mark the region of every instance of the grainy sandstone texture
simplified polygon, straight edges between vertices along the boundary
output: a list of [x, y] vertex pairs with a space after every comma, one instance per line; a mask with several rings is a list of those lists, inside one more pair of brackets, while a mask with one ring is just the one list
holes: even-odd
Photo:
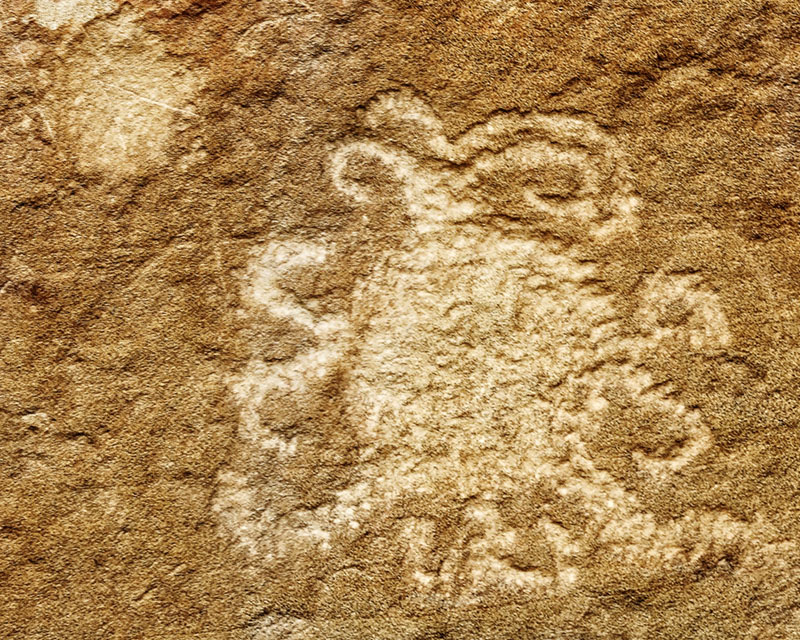
[[800, 633], [800, 8], [795, 0], [678, 1], [647, 0], [2, 0], [0, 24], [0, 638], [205, 638], [217, 640], [797, 639]]

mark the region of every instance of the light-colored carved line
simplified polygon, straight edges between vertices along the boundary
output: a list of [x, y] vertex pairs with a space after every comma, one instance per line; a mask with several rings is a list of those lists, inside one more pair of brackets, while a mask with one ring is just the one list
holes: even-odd
[[52, 127], [45, 114], [44, 110], [40, 107], [35, 107], [36, 110], [39, 114], [44, 124], [50, 138], [53, 140], [55, 139], [55, 135]]
[[98, 81], [106, 87], [111, 87], [129, 94], [133, 96], [137, 99], [144, 102], [192, 117], [200, 117], [192, 111], [175, 107], [168, 104], [147, 98], [129, 89], [101, 80]]

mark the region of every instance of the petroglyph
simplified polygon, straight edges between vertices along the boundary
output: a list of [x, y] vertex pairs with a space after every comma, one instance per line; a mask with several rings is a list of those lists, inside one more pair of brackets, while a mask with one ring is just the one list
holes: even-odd
[[[638, 410], [664, 426], [672, 441], [627, 452], [643, 476], [664, 484], [709, 452], [715, 439], [699, 408], [687, 406], [669, 383], [655, 381], [643, 362], [668, 339], [702, 355], [718, 352], [733, 341], [721, 301], [699, 274], [659, 272], [641, 280], [635, 333], [625, 329], [624, 316], [602, 284], [601, 267], [588, 248], [637, 229], [638, 199], [624, 157], [614, 140], [590, 122], [560, 115], [498, 114], [451, 141], [430, 106], [405, 91], [380, 95], [364, 113], [365, 137], [333, 149], [330, 159], [331, 184], [357, 208], [381, 203], [402, 208], [410, 223], [397, 245], [383, 252], [355, 282], [344, 305], [326, 304], [324, 295], [304, 296], [296, 283], [307, 274], [323, 271], [339, 252], [335, 239], [275, 237], [255, 251], [244, 284], [245, 315], [264, 313], [298, 328], [307, 346], [277, 361], [254, 356], [230, 385], [241, 408], [241, 467], [223, 474], [215, 507], [227, 532], [265, 562], [305, 553], [325, 556], [364, 530], [388, 531], [415, 592], [461, 604], [475, 603], [488, 591], [514, 594], [561, 593], [579, 586], [593, 555], [618, 560], [625, 573], [648, 576], [692, 569], [734, 553], [743, 566], [775, 558], [774, 530], [759, 515], [747, 523], [721, 511], [689, 510], [677, 519], [661, 521], [593, 455], [589, 441], [612, 417]], [[265, 487], [255, 461], [266, 457], [290, 469], [304, 443], [303, 433], [287, 434], [264, 412], [280, 402], [311, 403], [333, 377], [339, 377], [343, 421], [352, 429], [356, 452], [351, 480], [320, 504], [286, 511]], [[446, 531], [443, 514], [459, 523]], [[526, 503], [529, 492], [542, 497], [537, 504]], [[528, 505], [511, 515], [508, 504]]]

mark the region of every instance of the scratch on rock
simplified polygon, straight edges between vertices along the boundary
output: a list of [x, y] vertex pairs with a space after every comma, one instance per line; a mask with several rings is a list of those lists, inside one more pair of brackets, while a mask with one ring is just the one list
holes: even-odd
[[39, 114], [51, 140], [55, 140], [55, 136], [54, 131], [50, 123], [45, 114], [44, 110], [40, 106], [35, 108]]
[[168, 104], [147, 98], [131, 90], [112, 83], [100, 80], [101, 84], [124, 92], [129, 94], [141, 101], [148, 103], [192, 117], [200, 117], [192, 111], [175, 107]]

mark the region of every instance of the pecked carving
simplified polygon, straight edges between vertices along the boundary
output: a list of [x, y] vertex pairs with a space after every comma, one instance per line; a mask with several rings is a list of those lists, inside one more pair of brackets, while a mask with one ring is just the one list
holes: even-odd
[[[773, 530], [762, 518], [747, 523], [722, 512], [693, 510], [665, 523], [644, 507], [635, 493], [598, 465], [586, 441], [615, 412], [644, 410], [675, 436], [666, 445], [628, 452], [638, 469], [654, 483], [665, 483], [711, 449], [714, 438], [699, 409], [685, 406], [669, 384], [655, 382], [643, 362], [665, 339], [677, 340], [701, 354], [723, 350], [732, 340], [721, 301], [697, 274], [655, 273], [639, 287], [638, 332], [630, 335], [587, 247], [636, 230], [638, 200], [630, 172], [615, 141], [589, 121], [558, 115], [498, 114], [451, 141], [429, 105], [405, 91], [380, 95], [363, 114], [365, 136], [332, 150], [329, 175], [334, 189], [357, 207], [396, 200], [410, 222], [396, 245], [378, 250], [367, 274], [356, 279], [345, 305], [326, 305], [323, 298], [300, 295], [292, 284], [304, 271], [323, 269], [337, 252], [336, 239], [273, 238], [254, 252], [243, 290], [246, 307], [289, 321], [309, 333], [309, 347], [278, 363], [254, 357], [230, 383], [241, 410], [242, 467], [223, 476], [216, 506], [225, 529], [257, 557], [275, 559], [304, 553], [327, 557], [362, 531], [373, 530], [390, 539], [413, 592], [459, 604], [471, 604], [487, 593], [563, 593], [580, 584], [594, 554], [617, 560], [632, 574], [649, 576], [690, 569], [735, 553], [742, 564], [771, 558]], [[335, 375], [342, 381], [337, 400], [354, 441], [351, 479], [324, 503], [283, 514], [259, 488], [253, 460], [268, 454], [290, 467], [304, 438], [273, 429], [263, 413], [270, 403], [309, 401]], [[506, 505], [524, 500], [533, 486], [541, 500], [511, 516]], [[392, 179], [370, 180], [369, 162]], [[459, 524], [453, 529], [442, 529], [448, 517]]]
[[[473, 128], [452, 144], [444, 135], [441, 123], [426, 104], [404, 93], [382, 95], [373, 103], [365, 119], [366, 126], [395, 143], [391, 145], [373, 139], [359, 140], [342, 146], [332, 155], [331, 170], [334, 187], [359, 202], [370, 200], [369, 189], [346, 176], [348, 165], [357, 155], [380, 161], [399, 181], [406, 207], [419, 232], [426, 232], [435, 224], [450, 224], [492, 216], [553, 218], [547, 222], [552, 226], [559, 218], [598, 237], [608, 236], [618, 230], [636, 228], [636, 218], [632, 215], [637, 203], [626, 167], [610, 139], [589, 123], [563, 116], [500, 114]], [[503, 211], [496, 210], [497, 199], [503, 200]]]

